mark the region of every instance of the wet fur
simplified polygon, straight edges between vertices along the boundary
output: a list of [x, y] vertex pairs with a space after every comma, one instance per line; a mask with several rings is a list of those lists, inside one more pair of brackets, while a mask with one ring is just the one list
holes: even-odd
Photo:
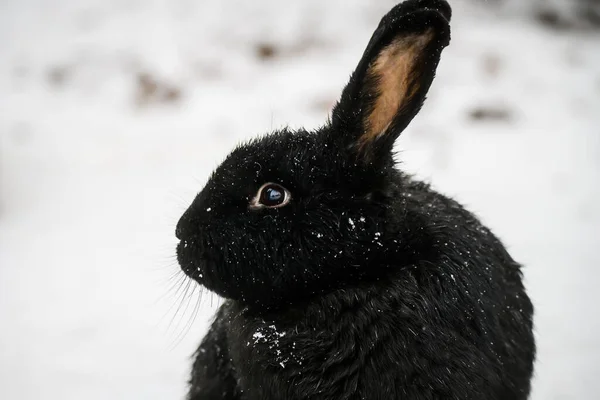
[[[219, 167], [178, 223], [178, 260], [186, 274], [227, 299], [197, 351], [190, 382], [189, 400], [214, 399], [452, 399], [523, 400], [528, 397], [535, 353], [532, 329], [533, 308], [522, 284], [520, 265], [511, 258], [500, 241], [461, 205], [397, 170], [393, 155], [393, 143], [420, 108], [433, 78], [442, 49], [448, 44], [450, 10], [445, 0], [403, 2], [384, 17], [333, 113], [331, 121], [316, 132], [282, 130], [236, 148]], [[433, 26], [436, 38], [414, 61], [418, 86], [380, 134], [365, 136], [382, 89], [370, 72], [375, 60], [398, 36], [424, 33]], [[247, 202], [264, 182], [278, 182], [292, 192], [292, 201], [283, 208], [249, 211]]]

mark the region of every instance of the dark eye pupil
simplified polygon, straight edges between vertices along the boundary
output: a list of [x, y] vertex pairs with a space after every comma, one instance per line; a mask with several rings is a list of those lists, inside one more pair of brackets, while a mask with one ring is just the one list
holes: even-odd
[[282, 193], [278, 190], [273, 188], [269, 188], [267, 191], [267, 195], [269, 200], [272, 201], [277, 201], [282, 197]]
[[275, 206], [281, 204], [284, 200], [285, 194], [283, 189], [275, 185], [271, 185], [264, 188], [261, 194], [260, 202], [267, 206]]

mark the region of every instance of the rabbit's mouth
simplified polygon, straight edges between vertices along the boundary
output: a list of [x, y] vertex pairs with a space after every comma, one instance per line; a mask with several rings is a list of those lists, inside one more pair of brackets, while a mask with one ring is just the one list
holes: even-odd
[[203, 284], [203, 280], [206, 268], [209, 261], [204, 253], [195, 241], [191, 240], [181, 240], [177, 246], [176, 252], [178, 262], [183, 272], [189, 277], [197, 281], [198, 283]]
[[229, 290], [232, 289], [223, 280], [219, 274], [217, 266], [221, 264], [207, 254], [202, 244], [192, 240], [181, 240], [177, 247], [177, 259], [181, 269], [187, 276], [195, 281], [209, 290], [214, 292], [219, 295], [227, 298], [232, 296], [237, 292]]

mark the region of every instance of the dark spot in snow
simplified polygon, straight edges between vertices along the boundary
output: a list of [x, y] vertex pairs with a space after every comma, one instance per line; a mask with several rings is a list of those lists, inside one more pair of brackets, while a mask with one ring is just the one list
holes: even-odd
[[535, 16], [536, 20], [546, 27], [557, 30], [583, 30], [596, 29], [600, 28], [600, 1], [596, 0], [579, 0], [570, 2], [569, 7], [553, 8], [553, 4], [545, 4], [539, 9], [535, 11]]
[[587, 19], [588, 22], [593, 26], [600, 29], [600, 1], [596, 0], [588, 0], [589, 6], [584, 10], [580, 14]]
[[480, 122], [483, 121], [494, 121], [498, 122], [502, 121], [504, 122], [508, 121], [512, 119], [512, 112], [509, 110], [501, 106], [478, 106], [470, 110], [468, 115], [471, 120]]
[[137, 96], [138, 104], [144, 102], [148, 102], [152, 98], [153, 98], [158, 90], [158, 83], [153, 77], [148, 74], [144, 73], [140, 73], [137, 77]]
[[69, 66], [54, 66], [50, 68], [47, 72], [47, 79], [50, 84], [55, 87], [62, 87], [67, 81], [69, 77], [71, 72]]
[[273, 43], [265, 42], [261, 42], [256, 45], [255, 50], [256, 57], [260, 60], [265, 61], [278, 57], [285, 56], [292, 56], [297, 57], [305, 54], [316, 48], [324, 48], [328, 46], [328, 44], [324, 42], [319, 38], [308, 36], [300, 36], [295, 42], [282, 45], [277, 45]]
[[565, 30], [571, 27], [569, 23], [555, 10], [549, 9], [541, 9], [536, 12], [535, 16], [536, 20], [546, 27], [557, 30]]
[[166, 102], [174, 102], [180, 99], [181, 95], [181, 91], [179, 88], [175, 87], [169, 87], [168, 89], [167, 87], [163, 96], [163, 100]]
[[153, 103], [173, 103], [178, 101], [181, 99], [182, 95], [181, 89], [176, 86], [159, 80], [150, 74], [141, 72], [137, 74], [136, 92], [135, 101], [138, 106], [146, 106]]
[[265, 61], [273, 58], [277, 56], [279, 52], [279, 51], [275, 45], [267, 43], [259, 43], [256, 47], [256, 56], [261, 60]]

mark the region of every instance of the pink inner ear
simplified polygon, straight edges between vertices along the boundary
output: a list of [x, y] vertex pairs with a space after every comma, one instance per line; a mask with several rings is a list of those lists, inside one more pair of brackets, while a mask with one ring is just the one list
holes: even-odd
[[418, 74], [416, 62], [421, 53], [434, 36], [434, 31], [430, 29], [422, 34], [406, 36], [395, 39], [392, 43], [383, 49], [372, 66], [370, 66], [367, 74], [369, 78], [376, 82], [377, 97], [372, 110], [365, 122], [365, 131], [359, 140], [361, 146], [375, 139], [384, 134], [396, 115], [401, 112], [404, 107], [408, 106], [412, 98], [419, 88], [418, 81]]

